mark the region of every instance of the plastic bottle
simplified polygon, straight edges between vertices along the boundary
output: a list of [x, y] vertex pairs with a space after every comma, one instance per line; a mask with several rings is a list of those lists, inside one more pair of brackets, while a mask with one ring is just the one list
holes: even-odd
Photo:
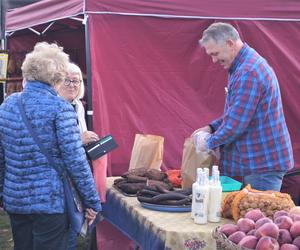
[[196, 176], [196, 181], [193, 183], [192, 188], [192, 203], [191, 212], [191, 216], [194, 220], [195, 208], [194, 210], [195, 201], [195, 197], [196, 189], [198, 188], [200, 181], [200, 177], [202, 176], [200, 176], [202, 172], [202, 168], [197, 168]]
[[205, 167], [204, 170], [204, 171], [206, 174], [205, 184], [208, 185], [209, 185], [209, 168]]
[[[214, 171], [217, 170], [218, 170], [218, 166], [217, 165], [213, 165], [212, 167], [212, 171], [211, 172], [213, 177], [213, 175]], [[213, 181], [213, 179], [212, 177], [209, 181], [210, 186], [211, 185]]]
[[217, 165], [213, 165], [212, 168], [212, 174], [214, 170], [218, 170], [218, 166]]
[[209, 193], [209, 186], [206, 180], [207, 178], [205, 171], [201, 173], [200, 178], [200, 182], [198, 186], [196, 186], [195, 194], [194, 211], [195, 211], [194, 216], [194, 222], [197, 224], [205, 224], [207, 223], [208, 213]]
[[209, 203], [209, 207], [208, 211], [209, 211], [208, 217], [208, 221], [211, 222], [220, 222], [221, 218], [221, 212], [222, 192], [222, 188], [221, 183], [219, 177], [219, 170], [213, 169], [212, 180], [210, 187], [209, 196], [210, 198]]

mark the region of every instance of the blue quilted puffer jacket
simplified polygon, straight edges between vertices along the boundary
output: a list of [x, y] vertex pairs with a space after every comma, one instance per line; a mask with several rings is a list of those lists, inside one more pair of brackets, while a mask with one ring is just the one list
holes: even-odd
[[[39, 148], [33, 140], [22, 119], [17, 104], [17, 100], [18, 94], [13, 94], [7, 98], [0, 107], [0, 194], [3, 193], [4, 208], [7, 212], [21, 214], [44, 213], [48, 214], [64, 212], [64, 195], [62, 182], [54, 168], [50, 166], [46, 158], [41, 152]], [[37, 135], [44, 146], [52, 156], [57, 166], [66, 169], [82, 197], [86, 207], [91, 208], [97, 211], [101, 210], [99, 198], [81, 141], [76, 119], [76, 114], [72, 106], [57, 95], [56, 91], [49, 84], [33, 81], [27, 83], [24, 89], [22, 96], [23, 105], [28, 119]]]

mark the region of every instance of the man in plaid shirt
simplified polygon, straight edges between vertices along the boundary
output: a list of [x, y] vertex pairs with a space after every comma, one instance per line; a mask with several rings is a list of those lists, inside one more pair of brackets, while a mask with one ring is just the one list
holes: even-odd
[[200, 44], [211, 57], [214, 63], [218, 62], [229, 72], [226, 101], [223, 116], [212, 122], [207, 126], [196, 130], [193, 135], [204, 133], [204, 150], [213, 150], [219, 147], [221, 155], [220, 164], [225, 175], [234, 176], [244, 176], [244, 184], [250, 184], [253, 188], [261, 190], [280, 190], [283, 176], [294, 164], [290, 137], [284, 117], [278, 81], [274, 72], [265, 59], [245, 43], [242, 42], [236, 29], [231, 25], [224, 23], [213, 23], [204, 32]]

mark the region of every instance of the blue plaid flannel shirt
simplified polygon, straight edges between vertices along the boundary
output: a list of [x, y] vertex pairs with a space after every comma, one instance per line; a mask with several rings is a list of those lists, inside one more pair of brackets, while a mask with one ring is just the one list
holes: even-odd
[[241, 176], [270, 171], [286, 171], [293, 168], [294, 163], [291, 142], [284, 116], [279, 86], [275, 73], [264, 58], [259, 55], [255, 50], [245, 44], [234, 60], [229, 70], [228, 89], [223, 116], [210, 124], [215, 131], [207, 141], [208, 148], [212, 149], [220, 146], [221, 153], [220, 166], [223, 171], [223, 174], [231, 176]]

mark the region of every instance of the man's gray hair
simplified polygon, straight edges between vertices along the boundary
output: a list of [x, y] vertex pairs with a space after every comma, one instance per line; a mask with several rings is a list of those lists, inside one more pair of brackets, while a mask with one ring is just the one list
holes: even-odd
[[217, 43], [223, 43], [230, 39], [234, 40], [235, 41], [240, 40], [240, 37], [238, 31], [231, 25], [227, 23], [218, 22], [210, 25], [203, 33], [203, 35], [199, 42], [202, 46], [210, 40], [212, 40]]

